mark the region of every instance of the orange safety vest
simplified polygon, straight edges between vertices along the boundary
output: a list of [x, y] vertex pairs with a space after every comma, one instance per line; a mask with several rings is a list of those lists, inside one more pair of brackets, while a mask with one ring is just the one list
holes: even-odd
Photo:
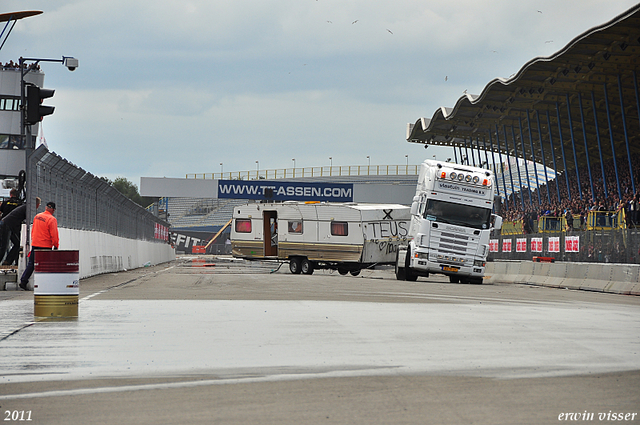
[[57, 219], [49, 211], [45, 211], [38, 214], [34, 217], [31, 236], [32, 241], [32, 246], [43, 248], [51, 248], [53, 247], [58, 248], [59, 240], [57, 224]]

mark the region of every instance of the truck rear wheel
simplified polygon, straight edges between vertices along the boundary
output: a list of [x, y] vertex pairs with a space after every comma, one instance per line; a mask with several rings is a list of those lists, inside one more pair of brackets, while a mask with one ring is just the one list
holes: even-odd
[[359, 270], [351, 270], [350, 273], [352, 276], [357, 276], [359, 275], [361, 270], [357, 269]]
[[300, 274], [302, 271], [301, 266], [301, 262], [300, 258], [296, 257], [294, 257], [289, 260], [289, 264], [290, 272], [293, 274]]
[[314, 268], [313, 263], [306, 258], [303, 258], [301, 262], [301, 270], [303, 274], [309, 275], [313, 274]]

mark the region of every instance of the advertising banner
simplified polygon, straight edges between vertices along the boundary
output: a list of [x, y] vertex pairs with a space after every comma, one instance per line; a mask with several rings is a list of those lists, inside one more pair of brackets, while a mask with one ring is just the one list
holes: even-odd
[[549, 237], [548, 242], [548, 252], [560, 252], [560, 238], [558, 237]]
[[543, 252], [543, 239], [541, 238], [533, 237], [535, 238], [531, 238], [531, 252], [536, 252], [538, 253]]
[[499, 240], [497, 239], [491, 239], [489, 242], [489, 251], [492, 252], [499, 252]]
[[579, 236], [566, 236], [565, 239], [565, 252], [579, 252]]
[[233, 180], [218, 180], [218, 198], [241, 199], [276, 201], [284, 201], [288, 200], [297, 201], [344, 202], [353, 202], [353, 184], [324, 182], [320, 183], [316, 182], [298, 182], [276, 181], [257, 180], [253, 181]]
[[512, 252], [512, 239], [503, 239], [502, 250], [502, 252]]

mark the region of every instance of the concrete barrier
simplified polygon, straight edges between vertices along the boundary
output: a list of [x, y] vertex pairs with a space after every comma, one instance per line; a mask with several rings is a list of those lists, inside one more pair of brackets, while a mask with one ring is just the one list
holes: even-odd
[[[81, 279], [100, 274], [134, 269], [150, 265], [154, 265], [171, 261], [175, 259], [175, 251], [169, 244], [156, 241], [149, 241], [129, 239], [95, 231], [89, 231], [59, 228], [60, 250], [78, 250], [80, 254], [79, 263], [79, 274]], [[17, 276], [21, 276], [26, 266], [26, 257], [20, 257]], [[0, 281], [8, 289], [15, 289], [11, 283]], [[10, 280], [16, 279], [15, 273]]]
[[640, 295], [640, 265], [631, 264], [569, 263], [564, 262], [546, 263], [537, 263], [526, 261], [496, 261], [487, 263], [485, 283], [519, 283], [551, 287], [574, 289], [633, 295]]

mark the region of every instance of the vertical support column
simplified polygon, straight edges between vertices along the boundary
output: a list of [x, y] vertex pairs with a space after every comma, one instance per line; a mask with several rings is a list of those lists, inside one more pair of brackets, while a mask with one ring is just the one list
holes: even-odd
[[516, 196], [515, 191], [512, 174], [512, 167], [511, 167], [509, 151], [507, 138], [506, 133], [506, 127], [507, 126], [503, 125], [503, 131], [505, 138], [505, 146], [507, 157], [507, 163], [509, 171], [509, 175], [511, 186], [512, 191], [511, 193], [513, 197], [514, 203], [516, 202]]
[[[495, 183], [497, 191], [497, 194], [500, 195], [499, 188], [498, 175], [496, 166], [495, 162], [495, 158], [492, 139], [491, 134], [491, 130], [489, 127], [489, 132], [490, 146], [492, 154], [492, 159], [494, 171]], [[506, 197], [506, 192], [505, 195]]]
[[[513, 140], [515, 160], [516, 164], [516, 168], [518, 176], [519, 186], [519, 193], [521, 201], [523, 212], [525, 208], [522, 182], [519, 164], [519, 160], [518, 156], [517, 145], [513, 125], [511, 125], [512, 140]], [[505, 143], [506, 145], [508, 140], [506, 132], [506, 126], [503, 126], [505, 137]], [[511, 165], [510, 168], [511, 171]]]
[[528, 186], [528, 193], [530, 207], [532, 204], [531, 191], [531, 187], [530, 178], [528, 170], [526, 152], [523, 134], [521, 117], [519, 117], [519, 127], [522, 146], [523, 158], [525, 170], [526, 179]]
[[499, 159], [501, 166], [501, 172], [505, 197], [505, 204], [507, 208], [508, 210], [509, 208], [508, 197], [508, 193], [506, 187], [506, 182], [504, 174], [504, 169], [502, 157], [499, 140], [499, 138], [498, 127], [496, 123], [496, 134], [498, 150], [499, 155]]
[[467, 137], [463, 138], [465, 146], [465, 150], [466, 158], [467, 165], [469, 165], [469, 153], [466, 138]]
[[488, 161], [488, 157], [486, 145], [486, 139], [484, 135], [483, 136], [483, 147], [485, 155], [485, 161], [487, 170], [491, 169]]
[[605, 173], [604, 168], [604, 164], [602, 152], [598, 121], [596, 105], [594, 92], [591, 90], [592, 105], [594, 117], [595, 127], [599, 153], [601, 173], [602, 175], [602, 183], [603, 185], [605, 198], [609, 197], [608, 196], [607, 185]]
[[582, 192], [579, 172], [576, 151], [575, 146], [575, 142], [573, 126], [570, 105], [570, 99], [568, 94], [566, 94], [567, 109], [570, 131], [573, 153], [575, 168], [576, 175], [578, 187], [578, 192], [580, 200], [582, 200]]
[[541, 205], [541, 200], [540, 189], [539, 178], [537, 170], [536, 159], [532, 138], [531, 123], [530, 117], [528, 108], [526, 112], [527, 116], [528, 136], [529, 136], [530, 146], [533, 162], [534, 173], [536, 180], [536, 190], [538, 198], [538, 204]]
[[[618, 81], [618, 84], [620, 100], [621, 108], [621, 114], [625, 139], [627, 154], [630, 175], [632, 186], [632, 193], [635, 194], [635, 185], [631, 160], [631, 156], [630, 152], [628, 135], [626, 121], [626, 117], [624, 107], [623, 95], [621, 81], [621, 77], [619, 73], [617, 77]], [[636, 89], [636, 96], [637, 94], [637, 87]]]
[[604, 90], [605, 102], [609, 131], [610, 140], [611, 144], [613, 161], [617, 187], [618, 193], [619, 198], [621, 198], [621, 190], [620, 186], [618, 173], [616, 156], [613, 135], [611, 117], [607, 88], [606, 83], [602, 85]]
[[561, 202], [560, 191], [559, 193], [558, 173], [554, 150], [553, 145], [553, 141], [550, 118], [549, 113], [549, 111], [546, 111], [548, 127], [551, 150], [555, 174], [556, 172], [555, 178], [555, 182], [557, 193], [557, 198], [559, 203]]
[[584, 117], [583, 108], [583, 104], [580, 91], [578, 92], [578, 96], [580, 108], [580, 112], [582, 127], [583, 136], [585, 148], [585, 155], [587, 163], [587, 168], [589, 176], [592, 200], [595, 200], [595, 195], [593, 181], [593, 177], [591, 171], [589, 155], [588, 148], [586, 127]]
[[458, 164], [458, 160], [457, 153], [454, 145], [453, 147], [454, 159], [456, 164]]
[[541, 150], [541, 154], [543, 162], [544, 171], [547, 196], [549, 204], [551, 203], [550, 192], [548, 184], [549, 184], [548, 173], [546, 164], [546, 160], [544, 150], [542, 137], [541, 126], [539, 117], [539, 113], [536, 109], [537, 126], [539, 138], [539, 142]]
[[560, 120], [559, 105], [556, 101], [556, 108], [558, 125], [560, 144], [562, 156], [564, 171], [565, 180], [567, 188], [568, 196], [569, 200], [571, 200], [571, 193], [568, 172], [566, 161], [564, 147], [564, 143], [562, 133], [561, 118]]

